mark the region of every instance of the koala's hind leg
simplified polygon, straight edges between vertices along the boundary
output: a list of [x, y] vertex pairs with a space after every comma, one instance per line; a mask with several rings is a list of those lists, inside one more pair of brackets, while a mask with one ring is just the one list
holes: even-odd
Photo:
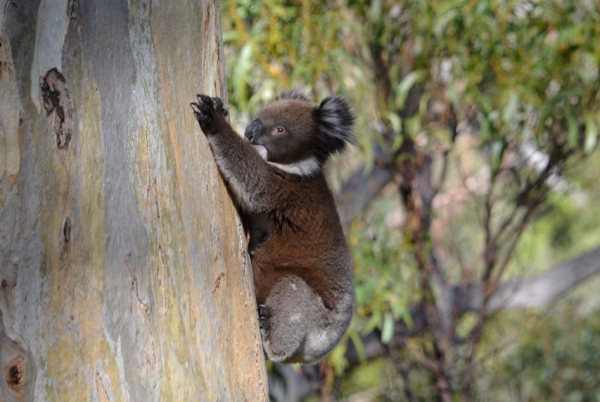
[[320, 298], [303, 280], [296, 276], [290, 275], [282, 278], [273, 288], [264, 305], [259, 306], [259, 312], [264, 349], [269, 360], [276, 362], [290, 362], [303, 360], [298, 354], [304, 347], [307, 334], [315, 323], [315, 315], [322, 316], [326, 311]]

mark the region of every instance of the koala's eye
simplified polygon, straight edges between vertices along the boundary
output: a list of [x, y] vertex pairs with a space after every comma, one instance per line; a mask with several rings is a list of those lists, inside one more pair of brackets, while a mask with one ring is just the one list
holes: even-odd
[[274, 130], [276, 134], [280, 134], [284, 132], [286, 130], [281, 126], [277, 126]]

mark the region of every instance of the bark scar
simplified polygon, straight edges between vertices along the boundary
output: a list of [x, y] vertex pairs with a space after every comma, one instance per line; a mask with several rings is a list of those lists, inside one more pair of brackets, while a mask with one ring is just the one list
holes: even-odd
[[41, 84], [41, 92], [42, 102], [46, 115], [48, 124], [55, 132], [57, 149], [67, 151], [72, 137], [72, 111], [73, 107], [72, 105], [64, 76], [54, 67], [46, 73], [43, 78]]
[[211, 291], [211, 293], [213, 293], [217, 290], [220, 285], [220, 283], [221, 279], [225, 277], [225, 272], [221, 272], [216, 278], [214, 282], [213, 287]]

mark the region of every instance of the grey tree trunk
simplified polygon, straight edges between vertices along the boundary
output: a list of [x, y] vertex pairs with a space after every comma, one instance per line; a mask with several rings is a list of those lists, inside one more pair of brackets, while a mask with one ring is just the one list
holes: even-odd
[[242, 227], [189, 105], [198, 91], [226, 98], [219, 5], [218, 1], [82, 0], [0, 0], [0, 335], [0, 400], [113, 401], [257, 401], [267, 399], [267, 381], [257, 319], [252, 278]]

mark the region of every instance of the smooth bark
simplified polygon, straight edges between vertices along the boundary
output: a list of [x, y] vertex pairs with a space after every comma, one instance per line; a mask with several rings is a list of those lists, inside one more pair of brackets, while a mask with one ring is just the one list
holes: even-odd
[[189, 106], [198, 91], [226, 98], [219, 5], [218, 1], [58, 0], [24, 1], [0, 0], [0, 313], [0, 362], [6, 374], [0, 382], [0, 400], [99, 401], [267, 400], [267, 384], [250, 267], [243, 230], [208, 147]]

